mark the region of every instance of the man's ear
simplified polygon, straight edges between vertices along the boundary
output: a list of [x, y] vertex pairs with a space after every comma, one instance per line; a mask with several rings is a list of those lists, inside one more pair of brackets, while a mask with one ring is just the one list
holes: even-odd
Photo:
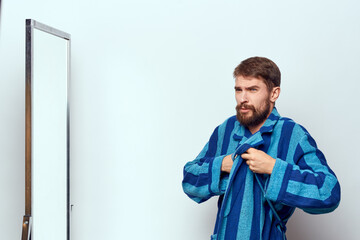
[[280, 94], [280, 87], [275, 87], [271, 90], [270, 96], [270, 100], [272, 103], [276, 103], [275, 102], [278, 98]]

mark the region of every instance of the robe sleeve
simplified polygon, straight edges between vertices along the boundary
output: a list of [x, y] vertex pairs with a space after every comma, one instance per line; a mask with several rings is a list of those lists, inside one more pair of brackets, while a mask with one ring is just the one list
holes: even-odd
[[306, 212], [314, 214], [326, 213], [335, 210], [339, 204], [340, 200], [340, 185], [334, 173], [329, 167], [323, 154], [317, 147], [313, 138], [306, 132], [298, 142], [292, 153], [287, 153], [293, 155], [293, 163], [277, 158], [274, 168], [266, 187], [265, 193], [265, 197], [276, 203], [284, 204], [289, 206], [301, 208]]
[[183, 176], [182, 186], [185, 193], [193, 200], [198, 203], [204, 202], [213, 196], [218, 195], [224, 194], [226, 189], [228, 178], [226, 175], [221, 174], [221, 170], [222, 160], [226, 155], [217, 155], [218, 149], [222, 146], [219, 146], [218, 141], [219, 138], [218, 133], [219, 126], [214, 131], [210, 138], [210, 139], [195, 160], [188, 162], [185, 166], [183, 172], [184, 178]]

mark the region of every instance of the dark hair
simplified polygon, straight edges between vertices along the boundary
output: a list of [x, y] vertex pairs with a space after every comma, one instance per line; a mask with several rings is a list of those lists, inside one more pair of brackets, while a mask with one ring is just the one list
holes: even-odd
[[235, 69], [233, 74], [234, 78], [240, 76], [249, 77], [253, 77], [258, 78], [264, 80], [265, 83], [270, 91], [274, 87], [280, 86], [281, 78], [281, 74], [279, 69], [275, 63], [269, 59], [262, 57], [252, 57], [242, 61]]

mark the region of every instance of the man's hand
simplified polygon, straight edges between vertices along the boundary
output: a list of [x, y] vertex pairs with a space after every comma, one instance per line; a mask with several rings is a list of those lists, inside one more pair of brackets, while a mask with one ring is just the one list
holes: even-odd
[[276, 160], [264, 152], [260, 150], [258, 150], [254, 148], [249, 148], [246, 152], [241, 155], [241, 156], [246, 162], [246, 163], [249, 167], [249, 169], [255, 173], [266, 174], [271, 174], [276, 161]]
[[231, 159], [231, 155], [228, 155], [224, 157], [222, 162], [221, 171], [225, 172], [230, 173], [233, 163], [233, 160]]

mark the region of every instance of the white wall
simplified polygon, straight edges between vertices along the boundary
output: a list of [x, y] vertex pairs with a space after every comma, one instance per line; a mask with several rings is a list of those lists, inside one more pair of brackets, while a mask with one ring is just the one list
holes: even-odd
[[342, 203], [335, 212], [327, 215], [313, 216], [297, 211], [288, 224], [288, 238], [296, 240], [305, 239], [355, 239], [358, 234], [356, 220], [360, 212], [356, 207], [360, 193], [359, 158], [357, 152], [357, 137], [359, 133], [359, 101], [357, 97], [359, 87], [358, 60], [360, 53], [360, 18], [358, 11], [360, 4], [356, 1], [253, 1], [245, 3], [238, 1], [167, 1], [163, 0], [145, 1], [73, 1], [9, 0], [3, 2], [0, 35], [0, 157], [0, 214], [0, 232], [3, 239], [20, 239], [24, 206], [24, 156], [25, 18], [32, 18], [72, 34], [71, 144], [72, 198], [73, 203], [72, 236], [74, 240], [109, 239], [210, 239], [216, 212], [216, 198], [198, 206], [181, 192], [182, 166], [197, 155], [215, 127], [234, 112], [232, 69], [243, 59], [256, 55], [269, 57], [277, 63], [282, 71], [282, 92], [277, 104], [280, 114], [294, 119], [306, 127], [314, 137], [340, 180], [342, 191]]

